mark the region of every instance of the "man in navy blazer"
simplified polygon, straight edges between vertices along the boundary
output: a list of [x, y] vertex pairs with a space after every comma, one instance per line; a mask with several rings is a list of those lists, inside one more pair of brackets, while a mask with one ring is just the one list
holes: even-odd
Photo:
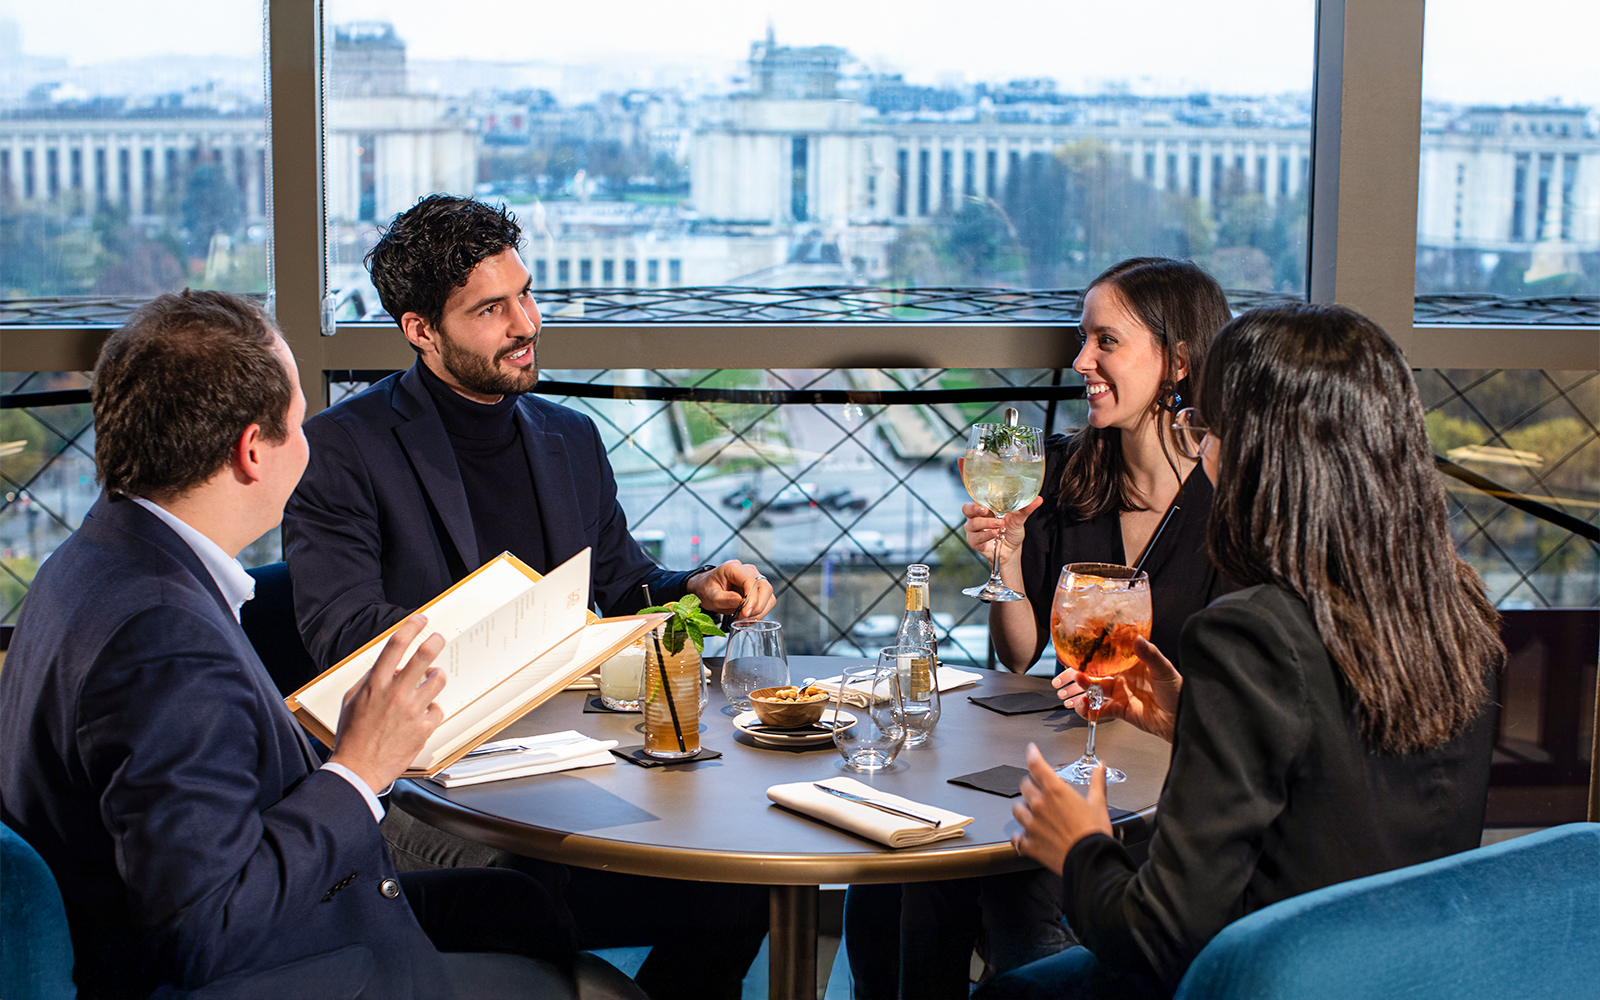
[[592, 600], [607, 614], [627, 614], [695, 592], [707, 610], [761, 618], [775, 603], [771, 586], [755, 567], [735, 560], [682, 573], [658, 568], [630, 536], [605, 448], [592, 419], [529, 393], [539, 378], [536, 353], [541, 322], [528, 271], [517, 254], [521, 232], [511, 215], [472, 200], [436, 194], [399, 216], [368, 257], [381, 299], [419, 356], [415, 366], [314, 417], [305, 427], [313, 446], [310, 466], [284, 513], [284, 544], [302, 636], [313, 659], [326, 669], [505, 549], [543, 573], [592, 546]]
[[[320, 763], [239, 626], [238, 609], [251, 595], [251, 580], [234, 557], [275, 523], [306, 462], [305, 403], [289, 349], [257, 304], [222, 292], [187, 293], [157, 298], [107, 341], [93, 378], [97, 472], [106, 490], [74, 535], [41, 567], [22, 609], [0, 687], [0, 816], [44, 856], [62, 888], [76, 954], [75, 976], [81, 997], [133, 997], [201, 990], [206, 997], [373, 997], [572, 996], [573, 941], [560, 909], [536, 882], [516, 872], [465, 871], [397, 876], [380, 832], [377, 793], [398, 777], [442, 719], [435, 698], [445, 678], [430, 666], [443, 642], [431, 637], [402, 668], [399, 656], [424, 623], [407, 621], [368, 677], [348, 696], [331, 759]], [[475, 912], [528, 923], [530, 930], [474, 940]], [[457, 951], [521, 952], [517, 955], [445, 954], [436, 944]]]
[[[530, 394], [538, 378], [536, 354], [541, 320], [527, 269], [517, 253], [522, 233], [509, 213], [470, 199], [438, 195], [425, 198], [394, 221], [369, 255], [374, 286], [419, 358], [414, 366], [307, 421], [312, 460], [284, 515], [284, 544], [301, 632], [310, 653], [323, 667], [332, 665], [504, 549], [544, 573], [587, 546], [592, 547], [592, 598], [606, 614], [626, 614], [694, 592], [709, 611], [763, 617], [774, 605], [773, 589], [755, 567], [735, 560], [685, 573], [658, 569], [630, 535], [602, 440], [590, 418]], [[704, 938], [720, 942], [710, 951], [680, 934], [667, 934], [641, 968], [637, 981], [656, 999], [738, 997], [741, 978], [760, 945], [767, 923], [766, 893], [760, 888], [652, 880], [550, 865], [488, 849], [395, 812], [384, 827], [401, 866], [515, 866], [563, 893], [576, 918], [580, 943], [595, 947], [650, 943], [662, 930], [627, 916], [642, 895], [682, 900], [696, 911]]]

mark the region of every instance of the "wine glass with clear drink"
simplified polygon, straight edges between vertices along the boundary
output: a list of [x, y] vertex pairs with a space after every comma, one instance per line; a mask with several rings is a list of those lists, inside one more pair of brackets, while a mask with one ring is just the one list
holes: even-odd
[[[1051, 637], [1057, 657], [1066, 665], [1078, 671], [1086, 694], [1085, 706], [1088, 730], [1085, 754], [1056, 772], [1071, 783], [1088, 784], [1096, 767], [1102, 763], [1095, 754], [1096, 723], [1105, 702], [1103, 685], [1139, 664], [1134, 640], [1150, 637], [1152, 613], [1148, 575], [1141, 571], [1114, 564], [1076, 563], [1063, 566], [1053, 601], [1051, 617]], [[1124, 782], [1126, 774], [1110, 766], [1106, 767], [1106, 783]]]
[[987, 602], [1007, 602], [1021, 600], [1025, 597], [1005, 586], [999, 577], [998, 562], [1004, 539], [1004, 516], [1024, 507], [1038, 495], [1044, 473], [1043, 435], [1039, 428], [1016, 425], [979, 423], [973, 426], [962, 466], [963, 482], [974, 502], [986, 508], [1003, 521], [993, 548], [990, 579], [983, 585], [962, 590], [963, 594]]

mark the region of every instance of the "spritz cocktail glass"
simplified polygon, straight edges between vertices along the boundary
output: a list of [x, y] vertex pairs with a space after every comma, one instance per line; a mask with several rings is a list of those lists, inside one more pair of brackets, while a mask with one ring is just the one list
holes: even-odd
[[[1065, 665], [1078, 671], [1085, 693], [1085, 714], [1089, 725], [1085, 753], [1078, 760], [1057, 770], [1067, 781], [1087, 785], [1100, 762], [1095, 753], [1096, 724], [1105, 702], [1104, 685], [1139, 664], [1134, 640], [1150, 636], [1152, 617], [1149, 577], [1142, 571], [1114, 564], [1076, 563], [1063, 566], [1053, 602], [1051, 616], [1051, 635], [1056, 655]], [[1126, 774], [1108, 765], [1105, 776], [1108, 783], [1124, 782]]]

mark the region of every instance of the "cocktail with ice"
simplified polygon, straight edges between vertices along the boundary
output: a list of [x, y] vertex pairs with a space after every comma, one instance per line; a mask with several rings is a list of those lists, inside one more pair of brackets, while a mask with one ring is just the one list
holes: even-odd
[[[1095, 753], [1096, 724], [1105, 700], [1103, 686], [1139, 664], [1134, 640], [1150, 636], [1152, 614], [1148, 575], [1129, 567], [1109, 564], [1077, 563], [1063, 566], [1051, 613], [1051, 635], [1056, 655], [1065, 665], [1078, 671], [1086, 694], [1085, 705], [1089, 725], [1084, 756], [1057, 771], [1063, 778], [1074, 783], [1088, 784], [1096, 766], [1101, 764]], [[1105, 773], [1108, 784], [1126, 780], [1126, 774], [1108, 766]]]

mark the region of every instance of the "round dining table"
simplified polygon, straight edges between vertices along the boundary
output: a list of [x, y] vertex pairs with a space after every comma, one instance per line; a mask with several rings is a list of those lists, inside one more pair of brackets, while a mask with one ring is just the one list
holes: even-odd
[[[733, 715], [714, 678], [700, 728], [701, 747], [721, 751], [719, 758], [648, 768], [617, 760], [613, 764], [447, 789], [424, 779], [397, 782], [390, 801], [440, 829], [501, 849], [559, 863], [641, 875], [771, 886], [770, 997], [814, 1000], [816, 984], [816, 920], [821, 883], [891, 883], [973, 877], [1032, 868], [1035, 862], [1017, 855], [1009, 839], [1019, 828], [1010, 811], [1017, 799], [954, 784], [948, 780], [1002, 765], [1023, 766], [1026, 746], [1034, 742], [1058, 765], [1075, 760], [1084, 750], [1086, 725], [1069, 710], [1002, 715], [971, 702], [969, 698], [1050, 689], [1047, 679], [979, 669], [978, 684], [941, 693], [942, 715], [925, 745], [903, 750], [889, 768], [871, 774], [849, 771], [831, 742], [803, 749], [767, 747], [733, 726]], [[962, 836], [921, 847], [892, 849], [771, 803], [766, 788], [788, 782], [823, 781], [845, 774], [875, 789], [974, 817]], [[1128, 774], [1127, 782], [1108, 787], [1114, 832], [1129, 842], [1145, 837], [1168, 769], [1170, 746], [1124, 722], [1101, 723], [1097, 740], [1099, 756]], [[502, 738], [573, 730], [626, 747], [643, 743], [641, 715], [584, 712], [596, 691], [571, 690], [559, 693], [497, 735]], [[834, 677], [861, 658], [792, 656], [789, 668], [793, 679]], [[672, 920], [670, 899], [640, 899], [639, 905]]]

